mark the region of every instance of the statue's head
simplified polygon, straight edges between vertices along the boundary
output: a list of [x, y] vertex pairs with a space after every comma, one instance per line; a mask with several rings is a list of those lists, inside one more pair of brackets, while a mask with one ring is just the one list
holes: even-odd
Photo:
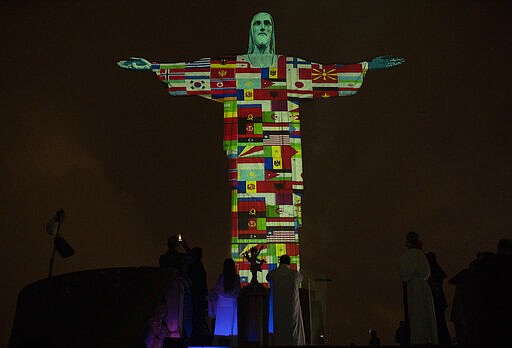
[[257, 48], [261, 49], [266, 48], [264, 53], [275, 54], [275, 46], [274, 23], [272, 16], [268, 13], [264, 12], [260, 12], [253, 16], [249, 30], [249, 37], [248, 54], [254, 54]]

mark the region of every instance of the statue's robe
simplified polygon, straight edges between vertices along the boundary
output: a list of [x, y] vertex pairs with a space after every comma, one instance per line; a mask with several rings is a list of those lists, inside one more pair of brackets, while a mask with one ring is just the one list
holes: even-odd
[[267, 272], [276, 268], [279, 255], [290, 254], [292, 269], [299, 269], [299, 230], [302, 224], [301, 203], [303, 189], [302, 158], [299, 100], [354, 95], [361, 86], [368, 67], [367, 62], [347, 65], [334, 64], [324, 65], [293, 57], [278, 56], [274, 65], [265, 68], [253, 67], [245, 55], [214, 58], [204, 58], [193, 62], [175, 63], [153, 63], [151, 68], [161, 81], [167, 84], [169, 93], [174, 96], [197, 95], [224, 104], [224, 146], [229, 162], [229, 179], [232, 190], [232, 257], [235, 261], [244, 285], [250, 280], [249, 265], [243, 262], [242, 253], [254, 246], [264, 245], [261, 255], [266, 261], [258, 280], [264, 284]]

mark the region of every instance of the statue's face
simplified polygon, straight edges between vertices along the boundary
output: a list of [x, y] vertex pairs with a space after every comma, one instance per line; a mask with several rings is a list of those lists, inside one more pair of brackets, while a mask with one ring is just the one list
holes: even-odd
[[251, 25], [252, 31], [253, 41], [255, 45], [259, 47], [264, 46], [268, 46], [271, 40], [273, 29], [273, 24], [270, 15], [266, 13], [258, 13], [253, 17]]

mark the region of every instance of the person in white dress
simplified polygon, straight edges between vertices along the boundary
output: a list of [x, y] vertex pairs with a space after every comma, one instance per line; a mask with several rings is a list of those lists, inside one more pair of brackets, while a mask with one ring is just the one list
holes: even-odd
[[232, 259], [225, 259], [223, 266], [223, 273], [218, 278], [215, 287], [210, 291], [209, 298], [209, 317], [215, 318], [214, 339], [214, 344], [219, 344], [233, 346], [237, 343], [238, 328], [237, 303], [240, 290], [240, 278], [236, 272], [235, 263]]

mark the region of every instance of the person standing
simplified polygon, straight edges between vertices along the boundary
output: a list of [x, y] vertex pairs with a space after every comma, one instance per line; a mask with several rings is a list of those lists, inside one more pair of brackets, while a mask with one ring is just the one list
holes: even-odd
[[430, 276], [430, 268], [426, 257], [422, 250], [422, 246], [417, 233], [410, 231], [406, 237], [406, 245], [407, 249], [400, 259], [400, 277], [406, 289], [410, 337], [411, 344], [438, 344], [438, 334], [433, 301], [431, 290], [427, 280]]
[[299, 287], [302, 280], [302, 275], [297, 271], [290, 268], [290, 257], [286, 254], [279, 257], [280, 264], [276, 269], [268, 273], [266, 278], [270, 285], [271, 294], [270, 299], [271, 303], [274, 335], [273, 336], [273, 344], [278, 345], [305, 345], [305, 335], [301, 308], [299, 294]]
[[198, 345], [208, 345], [211, 333], [209, 327], [207, 319], [208, 297], [207, 277], [202, 260], [202, 248], [198, 247], [193, 247], [190, 252], [190, 260], [187, 271], [191, 284], [190, 291], [191, 289], [192, 317], [192, 338], [191, 343]]
[[437, 325], [439, 343], [443, 345], [448, 345], [451, 343], [451, 339], [448, 330], [445, 317], [445, 312], [448, 307], [448, 304], [444, 293], [443, 284], [444, 280], [447, 276], [445, 272], [437, 261], [437, 255], [433, 252], [428, 252], [426, 255], [431, 272], [430, 276], [427, 280], [431, 288]]
[[168, 236], [167, 245], [168, 250], [159, 257], [159, 266], [168, 269], [170, 278], [164, 289], [161, 300], [158, 304], [149, 320], [148, 330], [145, 336], [145, 341], [146, 347], [157, 348], [163, 347], [165, 338], [185, 338], [187, 331], [185, 326], [190, 326], [184, 318], [187, 311], [186, 305], [186, 294], [189, 292], [190, 282], [186, 274], [187, 260], [190, 249], [186, 241], [182, 239], [181, 234]]
[[224, 261], [222, 274], [218, 278], [215, 287], [210, 291], [209, 298], [209, 317], [215, 318], [214, 337], [214, 344], [228, 345], [231, 346], [236, 345], [236, 340], [238, 333], [238, 318], [237, 314], [238, 308], [237, 302], [240, 291], [240, 278], [235, 269], [235, 262], [229, 258]]
[[192, 328], [192, 314], [190, 290], [191, 283], [187, 273], [191, 250], [186, 240], [179, 234], [169, 236], [167, 243], [168, 250], [159, 257], [159, 266], [171, 269], [175, 272], [171, 281], [168, 285], [165, 291], [165, 300], [168, 310], [165, 322], [172, 338], [186, 338], [191, 336]]
[[494, 329], [495, 333], [494, 337], [495, 347], [503, 348], [506, 346], [510, 346], [510, 313], [512, 313], [512, 239], [501, 239], [498, 243], [497, 248], [497, 252], [495, 280], [494, 284], [496, 288], [495, 299], [493, 302], [491, 313], [495, 325]]

